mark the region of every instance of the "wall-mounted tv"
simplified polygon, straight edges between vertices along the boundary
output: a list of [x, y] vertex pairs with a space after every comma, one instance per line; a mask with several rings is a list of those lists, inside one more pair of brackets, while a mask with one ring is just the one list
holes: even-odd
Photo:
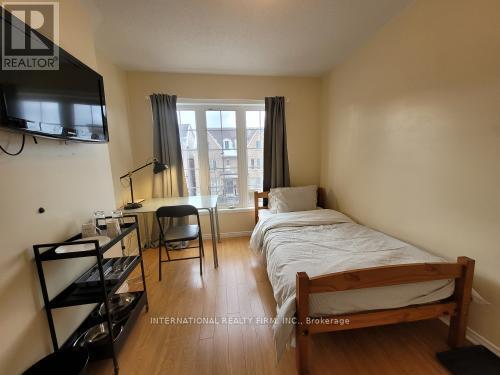
[[[35, 136], [55, 138], [74, 141], [100, 143], [109, 141], [105, 107], [104, 89], [102, 76], [59, 47], [59, 70], [0, 70], [0, 130], [16, 131]], [[11, 28], [13, 34], [18, 33], [17, 38], [36, 37], [46, 44], [54, 44], [49, 40], [33, 30], [5, 10], [1, 20], [15, 26]], [[18, 27], [20, 22], [22, 27]]]

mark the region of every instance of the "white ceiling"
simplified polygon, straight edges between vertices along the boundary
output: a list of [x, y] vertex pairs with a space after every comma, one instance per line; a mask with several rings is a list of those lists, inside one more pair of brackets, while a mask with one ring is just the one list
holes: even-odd
[[129, 70], [262, 75], [318, 75], [327, 71], [344, 58], [412, 0], [83, 0], [92, 15], [97, 46], [118, 65]]

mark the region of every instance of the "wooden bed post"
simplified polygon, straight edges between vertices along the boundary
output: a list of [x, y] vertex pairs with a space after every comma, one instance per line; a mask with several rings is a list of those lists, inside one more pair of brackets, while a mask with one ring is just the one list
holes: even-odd
[[308, 327], [306, 319], [309, 315], [309, 278], [306, 272], [298, 272], [296, 276], [296, 310], [297, 314], [296, 335], [296, 364], [297, 372], [301, 375], [309, 374], [309, 342], [310, 340]]
[[[268, 199], [269, 192], [254, 192], [254, 208], [255, 212], [254, 213], [255, 219], [255, 223], [257, 224], [259, 217], [259, 209], [264, 209], [268, 208], [268, 202], [266, 202], [266, 199]], [[262, 206], [259, 205], [259, 199], [262, 198], [263, 202]]]
[[465, 342], [467, 324], [469, 307], [472, 296], [472, 286], [475, 262], [474, 260], [467, 257], [458, 257], [457, 263], [463, 266], [462, 277], [455, 279], [455, 286], [454, 299], [457, 305], [455, 313], [451, 316], [449, 329], [448, 344], [452, 347], [456, 347], [463, 346]]
[[258, 219], [259, 201], [259, 194], [256, 190], [254, 193], [254, 214], [255, 222], [257, 225]]

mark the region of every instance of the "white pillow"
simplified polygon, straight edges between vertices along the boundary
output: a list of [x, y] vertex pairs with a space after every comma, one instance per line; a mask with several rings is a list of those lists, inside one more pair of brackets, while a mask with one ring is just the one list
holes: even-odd
[[268, 205], [269, 209], [276, 213], [314, 210], [317, 206], [317, 185], [309, 185], [311, 186], [275, 188], [270, 189]]

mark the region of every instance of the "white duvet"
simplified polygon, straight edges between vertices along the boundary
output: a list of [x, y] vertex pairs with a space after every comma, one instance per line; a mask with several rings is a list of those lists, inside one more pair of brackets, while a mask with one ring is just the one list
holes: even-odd
[[[261, 219], [256, 226], [251, 238], [250, 245], [254, 251], [263, 251], [267, 265], [267, 271], [277, 305], [277, 316], [273, 329], [278, 359], [292, 338], [293, 324], [289, 323], [295, 312], [295, 283], [296, 273], [300, 271], [305, 272], [311, 277], [335, 272], [386, 265], [433, 262], [445, 262], [444, 259], [434, 256], [413, 246], [379, 232], [357, 224], [341, 213], [333, 210], [318, 210], [275, 214]], [[454, 280], [438, 280], [428, 282], [337, 292], [314, 294], [310, 296], [310, 315], [315, 316], [338, 314], [387, 308], [395, 308], [431, 302], [447, 298], [453, 294]]]

